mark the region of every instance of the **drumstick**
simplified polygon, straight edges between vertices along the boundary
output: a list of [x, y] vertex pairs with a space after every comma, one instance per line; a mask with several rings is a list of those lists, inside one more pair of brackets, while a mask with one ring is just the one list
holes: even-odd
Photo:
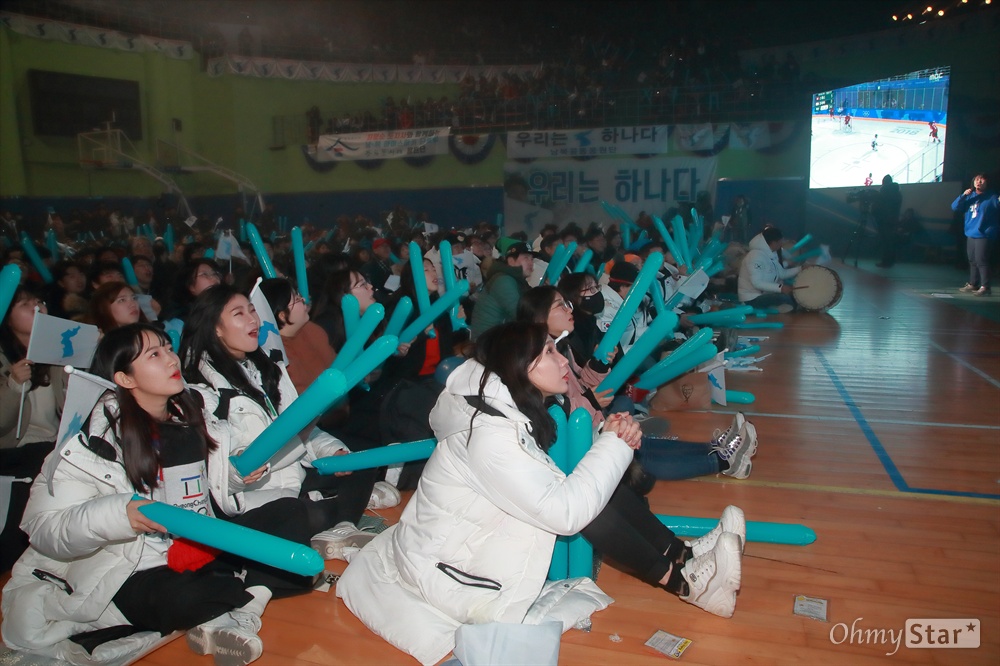
[[809, 285], [804, 285], [800, 286], [793, 286], [792, 289], [795, 290], [803, 289], [808, 288], [811, 286]]

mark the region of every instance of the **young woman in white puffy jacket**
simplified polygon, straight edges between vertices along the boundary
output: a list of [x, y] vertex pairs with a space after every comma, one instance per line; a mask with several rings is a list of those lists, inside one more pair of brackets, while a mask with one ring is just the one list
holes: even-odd
[[[208, 458], [217, 445], [207, 430], [198, 396], [184, 389], [179, 360], [163, 332], [146, 324], [135, 324], [109, 331], [99, 346], [91, 370], [118, 386], [100, 399], [80, 433], [54, 452], [34, 484], [21, 526], [30, 537], [31, 546], [14, 566], [2, 597], [4, 642], [11, 648], [85, 664], [119, 661], [154, 647], [162, 635], [188, 629], [188, 643], [197, 654], [211, 654], [233, 666], [249, 663], [261, 655], [260, 616], [272, 595], [285, 596], [309, 591], [313, 580], [206, 549], [170, 535], [140, 512], [139, 507], [154, 500], [211, 515]], [[289, 499], [241, 515], [238, 523], [304, 544], [310, 542], [305, 510], [299, 500]], [[244, 480], [251, 483], [264, 472], [261, 468]]]
[[[209, 387], [218, 394], [218, 403], [208, 410], [217, 418], [228, 422], [232, 435], [214, 455], [224, 460], [248, 447], [298, 396], [283, 364], [270, 359], [259, 345], [260, 320], [247, 297], [232, 287], [221, 284], [205, 289], [192, 304], [185, 326], [181, 349], [184, 377], [193, 384]], [[251, 485], [241, 484], [235, 469], [223, 480], [225, 487], [212, 487], [223, 514], [232, 516], [282, 497], [298, 498], [305, 504], [314, 536], [312, 544], [326, 559], [343, 558], [344, 547], [364, 547], [375, 535], [358, 529], [357, 523], [368, 505], [375, 481], [375, 470], [362, 470], [341, 475], [322, 476], [309, 464], [317, 458], [348, 453], [348, 448], [339, 440], [317, 428], [310, 426], [294, 436], [271, 460], [263, 477]]]
[[652, 515], [646, 505], [620, 480], [642, 438], [638, 425], [626, 414], [612, 414], [579, 464], [567, 477], [545, 453], [554, 441], [555, 425], [545, 408], [546, 400], [567, 392], [569, 363], [556, 349], [543, 324], [512, 323], [489, 330], [478, 340], [476, 357], [454, 370], [430, 417], [438, 443], [399, 522], [353, 557], [336, 591], [369, 628], [425, 664], [436, 663], [454, 647], [455, 628], [464, 623], [522, 622], [543, 588], [557, 535], [584, 534], [596, 549], [642, 579], [708, 611], [728, 618], [733, 612], [740, 579], [742, 538], [728, 530], [745, 533], [741, 512], [730, 510], [716, 530], [689, 545], [679, 539]]

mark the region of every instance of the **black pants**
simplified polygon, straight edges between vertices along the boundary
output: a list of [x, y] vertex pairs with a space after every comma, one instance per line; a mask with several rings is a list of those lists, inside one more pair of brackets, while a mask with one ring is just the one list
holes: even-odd
[[[371, 496], [376, 477], [377, 469], [356, 470], [346, 476], [322, 475], [312, 468], [307, 468], [306, 477], [302, 484], [300, 494], [307, 508], [309, 525], [314, 534], [346, 521], [356, 525], [366, 509]], [[326, 499], [316, 502], [304, 498], [311, 491], [319, 491]]]
[[[136, 630], [150, 630], [164, 634], [193, 627], [246, 604], [253, 598], [245, 588], [262, 585], [270, 589], [275, 599], [308, 592], [312, 586], [312, 579], [268, 566], [227, 553], [220, 553], [214, 561], [195, 571], [176, 572], [163, 566], [137, 572], [128, 578], [113, 598], [114, 603]], [[274, 501], [235, 517], [226, 517], [217, 509], [217, 515], [230, 522], [299, 543], [308, 544], [312, 535], [307, 525], [307, 509], [299, 499], [284, 498]], [[244, 581], [234, 575], [244, 569], [246, 573]]]
[[13, 477], [17, 479], [29, 479], [25, 481], [16, 481], [12, 484], [10, 504], [4, 527], [0, 536], [0, 573], [8, 571], [29, 545], [28, 536], [19, 527], [30, 493], [31, 481], [37, 476], [46, 457], [54, 449], [54, 442], [39, 442], [9, 449], [0, 449], [0, 475]]
[[967, 238], [967, 255], [969, 263], [970, 275], [969, 282], [972, 286], [990, 288], [990, 268], [992, 239], [983, 238]]
[[656, 586], [670, 568], [671, 564], [683, 551], [684, 543], [654, 516], [646, 504], [628, 487], [619, 485], [608, 504], [589, 525], [581, 531], [594, 548], [643, 581]]

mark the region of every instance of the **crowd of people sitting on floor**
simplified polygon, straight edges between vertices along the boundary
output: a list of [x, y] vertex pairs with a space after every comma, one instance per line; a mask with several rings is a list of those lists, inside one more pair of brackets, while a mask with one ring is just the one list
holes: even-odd
[[[58, 214], [48, 215], [59, 260], [42, 243], [26, 254], [21, 235], [2, 235], [2, 263], [19, 265], [21, 278], [0, 324], [0, 474], [14, 479], [3, 537], [3, 570], [13, 569], [2, 598], [4, 640], [9, 647], [80, 663], [97, 663], [150, 649], [162, 636], [184, 629], [191, 649], [224, 664], [247, 664], [262, 655], [261, 614], [270, 599], [311, 591], [314, 580], [176, 537], [139, 510], [152, 500], [173, 504], [312, 547], [325, 558], [351, 561], [336, 592], [369, 628], [426, 664], [450, 652], [458, 624], [495, 621], [520, 622], [541, 590], [556, 536], [581, 533], [611, 562], [652, 585], [713, 614], [728, 618], [734, 612], [745, 529], [741, 510], [729, 507], [715, 530], [694, 541], [682, 541], [654, 517], [644, 499], [656, 482], [721, 473], [740, 480], [750, 475], [758, 436], [742, 414], [699, 442], [678, 441], [630, 388], [600, 391], [601, 382], [657, 316], [648, 295], [606, 355], [594, 354], [647, 260], [662, 257], [655, 279], [669, 298], [687, 271], [652, 227], [628, 248], [618, 227], [546, 226], [534, 239], [481, 222], [468, 229], [427, 233], [423, 221], [397, 206], [383, 223], [344, 216], [329, 229], [303, 228], [308, 267], [304, 283], [296, 276], [291, 243], [269, 209], [261, 220], [262, 245], [239, 243], [226, 259], [218, 256], [224, 239], [238, 240], [239, 228], [169, 227], [150, 216], [141, 228], [110, 213], [96, 217], [97, 230], [70, 239]], [[436, 318], [411, 340], [399, 341], [390, 358], [287, 443], [269, 462], [245, 474], [232, 464], [335, 360], [350, 338], [348, 299], [361, 317], [374, 306], [385, 310], [385, 322], [406, 301], [444, 298], [451, 274], [470, 285], [458, 310]], [[102, 335], [89, 370], [108, 386], [78, 433], [56, 444], [67, 384], [63, 368], [26, 359], [37, 312], [96, 325]], [[439, 442], [427, 463], [320, 475], [316, 460], [429, 437]], [[555, 439], [552, 405], [566, 414], [583, 407], [595, 430], [593, 445], [572, 473], [561, 472], [547, 454]], [[686, 317], [715, 299], [715, 288], [681, 302], [678, 330], [658, 342], [652, 362], [698, 331]], [[261, 348], [262, 323], [250, 294], [257, 283], [277, 326], [286, 360]], [[398, 524], [379, 534], [361, 518], [366, 510], [398, 505], [402, 491], [414, 490]], [[745, 301], [780, 287], [780, 275], [745, 275], [738, 284], [758, 290]], [[755, 237], [762, 262], [781, 246], [780, 231]], [[577, 252], [561, 274], [545, 275], [560, 248]], [[268, 261], [277, 275], [258, 282]], [[11, 215], [3, 231], [17, 231]]]

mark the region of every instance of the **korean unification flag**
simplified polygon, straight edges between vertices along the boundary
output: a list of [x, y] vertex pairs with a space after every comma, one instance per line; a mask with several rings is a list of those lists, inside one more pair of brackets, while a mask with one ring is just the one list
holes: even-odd
[[243, 252], [231, 231], [227, 231], [220, 236], [215, 252], [215, 259], [222, 261], [228, 261], [233, 259], [237, 259], [249, 264], [249, 260]]
[[727, 406], [726, 392], [725, 369], [725, 365], [720, 365], [707, 373], [710, 386], [711, 401], [723, 406]]
[[67, 367], [66, 371], [70, 376], [67, 384], [66, 395], [56, 440], [55, 452], [47, 458], [42, 470], [49, 485], [50, 493], [52, 492], [52, 482], [54, 471], [61, 458], [60, 452], [71, 439], [79, 433], [99, 400], [106, 390], [114, 391], [115, 385], [109, 381], [91, 374]]
[[35, 363], [58, 365], [70, 365], [82, 368], [89, 368], [100, 337], [98, 327], [44, 314], [36, 310], [27, 352], [27, 359]]
[[259, 287], [261, 280], [259, 278], [250, 294], [249, 299], [253, 305], [260, 320], [260, 325], [258, 333], [258, 343], [265, 353], [272, 358], [271, 350], [279, 350], [282, 359], [286, 364], [288, 360], [279, 332], [276, 318], [271, 309], [265, 297]]

